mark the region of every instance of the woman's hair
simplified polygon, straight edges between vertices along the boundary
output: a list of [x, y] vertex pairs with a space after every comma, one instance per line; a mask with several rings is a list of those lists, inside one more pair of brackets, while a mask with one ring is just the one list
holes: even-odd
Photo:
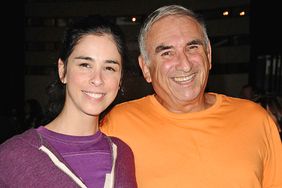
[[[119, 53], [121, 55], [122, 65], [124, 65], [126, 60], [126, 47], [124, 37], [122, 32], [120, 28], [116, 25], [107, 19], [101, 16], [96, 15], [92, 16], [84, 17], [71, 24], [65, 31], [61, 47], [59, 54], [59, 58], [63, 61], [65, 69], [64, 70], [64, 75], [66, 74], [67, 70], [68, 59], [75, 47], [84, 36], [91, 35], [101, 36], [106, 35], [110, 35], [115, 43]], [[65, 100], [65, 84], [62, 83], [59, 77], [58, 72], [54, 81], [46, 88], [49, 99], [49, 105], [47, 110], [48, 114], [46, 122], [47, 123], [56, 117], [61, 111], [63, 107]], [[57, 73], [57, 66], [55, 66], [56, 71]]]
[[[147, 51], [146, 46], [147, 35], [153, 24], [159, 20], [167, 16], [173, 15], [180, 16], [186, 16], [191, 18], [198, 22], [202, 28], [203, 35], [205, 40], [205, 45], [207, 46], [209, 42], [208, 36], [205, 24], [203, 19], [193, 11], [182, 6], [176, 5], [168, 5], [170, 6], [165, 6], [161, 7], [150, 14], [144, 22], [142, 27], [141, 28], [138, 39], [141, 56], [142, 55], [146, 61], [149, 61], [149, 59]], [[166, 23], [169, 24], [171, 23]]]

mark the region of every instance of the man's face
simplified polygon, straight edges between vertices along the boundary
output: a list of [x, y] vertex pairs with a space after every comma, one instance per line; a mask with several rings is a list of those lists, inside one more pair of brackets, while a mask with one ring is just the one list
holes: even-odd
[[199, 24], [194, 20], [186, 16], [167, 16], [154, 23], [147, 35], [146, 46], [149, 60], [148, 64], [144, 64], [145, 60], [143, 58], [139, 58], [139, 62], [146, 80], [153, 83], [152, 84], [157, 96], [158, 101], [170, 111], [179, 112], [182, 107], [192, 103], [195, 104], [201, 100], [204, 92], [208, 77], [209, 70], [211, 69], [211, 50], [210, 45], [205, 45], [203, 33]]

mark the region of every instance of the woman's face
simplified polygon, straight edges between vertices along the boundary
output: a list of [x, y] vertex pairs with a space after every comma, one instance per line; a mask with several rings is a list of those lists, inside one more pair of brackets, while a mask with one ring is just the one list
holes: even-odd
[[121, 55], [120, 55], [113, 39], [110, 35], [105, 34], [100, 36], [94, 35], [86, 35], [80, 39], [68, 59], [66, 75], [64, 75], [64, 64], [60, 59], [58, 63], [59, 74], [62, 82], [66, 84], [66, 97], [65, 108], [74, 111], [79, 111], [85, 114], [93, 116], [97, 116], [111, 104], [116, 97], [119, 87], [121, 77], [122, 65]]

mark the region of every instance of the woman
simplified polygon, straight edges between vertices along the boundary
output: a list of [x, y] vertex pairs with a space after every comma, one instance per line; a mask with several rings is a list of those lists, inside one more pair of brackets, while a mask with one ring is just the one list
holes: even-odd
[[[109, 187], [132, 188], [137, 187], [135, 177], [134, 161], [132, 152], [128, 146], [119, 139], [106, 136], [98, 130], [99, 118], [99, 114], [107, 108], [115, 98], [119, 90], [122, 73], [122, 64], [124, 56], [124, 44], [121, 34], [117, 28], [109, 22], [99, 17], [87, 17], [75, 23], [66, 31], [58, 64], [59, 87], [65, 91], [64, 104], [61, 111], [57, 117], [46, 125], [35, 129], [30, 129], [22, 134], [13, 137], [1, 145], [0, 150], [0, 187], [77, 187], [85, 187], [98, 188]], [[49, 88], [52, 92], [56, 84]]]

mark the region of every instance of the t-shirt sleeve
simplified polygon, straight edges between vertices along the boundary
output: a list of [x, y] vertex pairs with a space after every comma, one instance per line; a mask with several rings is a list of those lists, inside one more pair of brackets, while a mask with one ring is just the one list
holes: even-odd
[[263, 188], [275, 188], [282, 187], [282, 145], [278, 130], [274, 122], [271, 118], [270, 116], [267, 116], [265, 123], [266, 129], [265, 127], [266, 133], [266, 142], [267, 152], [264, 160], [264, 164], [265, 170], [264, 168], [263, 183]]

